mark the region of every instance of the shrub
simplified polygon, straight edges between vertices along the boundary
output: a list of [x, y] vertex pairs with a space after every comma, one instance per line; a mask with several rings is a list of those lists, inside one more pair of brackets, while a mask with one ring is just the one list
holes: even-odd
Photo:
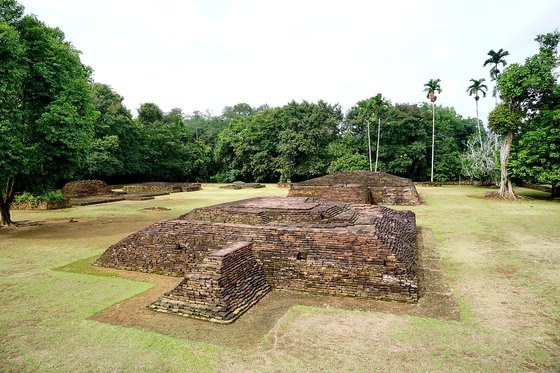
[[22, 193], [22, 194], [15, 197], [14, 200], [17, 203], [27, 203], [33, 206], [38, 206], [42, 202], [62, 202], [65, 200], [60, 189], [55, 191], [49, 191], [41, 195], [36, 196], [31, 193], [27, 192]]

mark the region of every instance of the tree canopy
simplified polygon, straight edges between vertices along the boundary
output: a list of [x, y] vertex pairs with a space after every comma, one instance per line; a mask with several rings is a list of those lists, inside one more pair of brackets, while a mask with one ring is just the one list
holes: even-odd
[[48, 27], [33, 16], [24, 16], [22, 7], [14, 1], [3, 0], [0, 15], [0, 70], [2, 78], [0, 85], [0, 134], [3, 140], [0, 146], [0, 183], [7, 186], [0, 199], [3, 224], [10, 224], [9, 206], [13, 200], [15, 189], [41, 190], [51, 186], [61, 179], [71, 177], [74, 171], [83, 165], [90, 141], [96, 116], [90, 90], [90, 69], [81, 63], [78, 51], [71, 46], [60, 30]]
[[[489, 117], [489, 125], [492, 130], [504, 136], [504, 140], [501, 151], [502, 171], [500, 195], [505, 196], [505, 185], [508, 185], [508, 195], [513, 198], [513, 192], [507, 168], [511, 147], [515, 135], [516, 143], [514, 149], [517, 171], [513, 170], [514, 175], [529, 177], [534, 180], [547, 180], [553, 185], [553, 196], [560, 180], [554, 179], [555, 171], [555, 164], [558, 157], [555, 149], [558, 141], [556, 133], [557, 122], [555, 113], [558, 107], [558, 86], [556, 79], [555, 70], [559, 64], [559, 59], [557, 53], [557, 47], [560, 40], [560, 33], [556, 32], [540, 35], [535, 39], [540, 45], [538, 53], [526, 59], [524, 64], [510, 64], [498, 78], [498, 86], [503, 98], [504, 103], [496, 107]], [[546, 135], [537, 143], [533, 140], [537, 133]], [[524, 144], [535, 146], [535, 149], [517, 149]], [[528, 163], [520, 162], [525, 159]], [[552, 151], [542, 150], [547, 148]]]

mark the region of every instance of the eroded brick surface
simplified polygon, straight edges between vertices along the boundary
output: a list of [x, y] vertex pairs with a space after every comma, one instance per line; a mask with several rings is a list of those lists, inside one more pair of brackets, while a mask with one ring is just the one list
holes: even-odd
[[325, 294], [405, 301], [416, 301], [418, 296], [416, 265], [415, 261], [416, 235], [415, 215], [410, 211], [396, 211], [382, 206], [325, 202], [316, 198], [298, 197], [281, 198], [258, 198], [197, 209], [176, 219], [156, 223], [124, 239], [107, 249], [96, 264], [103, 266], [186, 277], [179, 286], [152, 305], [153, 309], [219, 321], [230, 321], [253, 304], [272, 287], [283, 289]]
[[76, 181], [72, 181], [65, 184], [62, 190], [62, 193], [65, 198], [77, 198], [91, 196], [102, 196], [111, 195], [112, 192], [110, 188], [107, 183], [101, 180], [80, 180]]
[[414, 184], [411, 180], [380, 172], [362, 171], [352, 171], [348, 172], [341, 172], [332, 174], [298, 183], [292, 183], [288, 195], [292, 197], [301, 197], [306, 196], [319, 198], [330, 201], [337, 201], [350, 203], [416, 205], [421, 203]]
[[239, 242], [229, 245], [208, 255], [189, 272], [177, 287], [149, 306], [156, 311], [169, 312], [216, 321], [225, 321], [232, 320], [255, 303], [270, 290], [270, 286], [266, 281], [265, 275], [261, 265], [256, 259], [251, 248], [252, 242]]

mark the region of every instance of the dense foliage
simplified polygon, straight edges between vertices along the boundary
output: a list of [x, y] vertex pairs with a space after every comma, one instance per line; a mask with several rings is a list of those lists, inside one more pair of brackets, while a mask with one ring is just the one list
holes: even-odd
[[[538, 53], [526, 59], [524, 64], [513, 64], [507, 67], [498, 79], [498, 87], [504, 100], [489, 116], [489, 126], [495, 132], [504, 136], [501, 152], [501, 175], [500, 196], [513, 196], [510, 175], [532, 182], [549, 183], [553, 189], [553, 195], [557, 194], [560, 183], [560, 146], [559, 129], [560, 90], [557, 80], [556, 70], [560, 63], [557, 49], [560, 39], [560, 34], [556, 32], [540, 35], [535, 39], [540, 45]], [[511, 150], [512, 162], [508, 163]]]
[[54, 191], [49, 191], [39, 195], [35, 195], [29, 192], [24, 192], [21, 194], [16, 196], [14, 200], [17, 203], [26, 203], [32, 206], [36, 206], [43, 202], [62, 202], [65, 200], [60, 190], [56, 190]]
[[96, 114], [92, 103], [90, 81], [90, 69], [80, 62], [79, 53], [65, 39], [61, 30], [48, 27], [33, 16], [24, 16], [22, 7], [13, 0], [0, 0], [0, 139], [0, 185], [6, 186], [0, 195], [1, 224], [10, 224], [9, 206], [13, 202], [15, 189], [39, 191], [65, 178], [71, 178], [84, 163], [91, 141]]

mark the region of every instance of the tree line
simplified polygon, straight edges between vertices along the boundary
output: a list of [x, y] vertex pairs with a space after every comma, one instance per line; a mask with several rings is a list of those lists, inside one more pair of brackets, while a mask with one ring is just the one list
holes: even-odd
[[[137, 118], [133, 118], [122, 102], [122, 98], [107, 85], [92, 83], [95, 110], [98, 114], [92, 139], [92, 147], [85, 159], [85, 165], [76, 176], [101, 178], [115, 182], [135, 180], [175, 180], [223, 182], [242, 181], [272, 182], [299, 181], [341, 170], [367, 169], [369, 150], [367, 132], [368, 125], [379, 117], [379, 111], [370, 103], [375, 97], [360, 101], [344, 114], [340, 106], [323, 102], [292, 102], [280, 107], [265, 106], [254, 108], [244, 102], [227, 108], [219, 115], [196, 112], [186, 116], [178, 108], [165, 113], [153, 102], [140, 105]], [[377, 169], [416, 180], [429, 179], [430, 165], [432, 113], [429, 105], [393, 104], [386, 102], [383, 108], [383, 129], [377, 138], [381, 143], [372, 147], [378, 156]], [[435, 179], [441, 181], [457, 180], [461, 173], [460, 155], [465, 151], [464, 139], [476, 134], [476, 120], [463, 118], [451, 108], [435, 107], [439, 128], [436, 134], [436, 152]]]

